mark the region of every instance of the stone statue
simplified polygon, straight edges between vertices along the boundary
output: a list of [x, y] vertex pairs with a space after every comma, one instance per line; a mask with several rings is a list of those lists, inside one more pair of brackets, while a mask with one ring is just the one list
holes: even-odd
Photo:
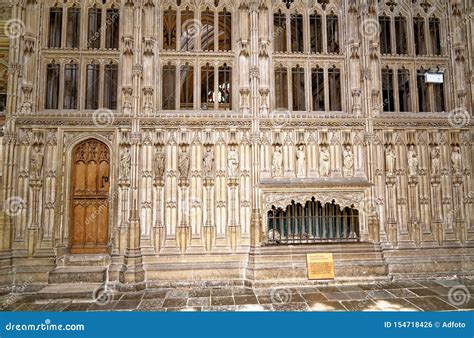
[[31, 175], [32, 178], [37, 179], [41, 178], [42, 171], [43, 165], [43, 155], [41, 150], [41, 146], [39, 144], [35, 144], [32, 149], [33, 151], [31, 157], [31, 161], [30, 165]]
[[189, 174], [190, 166], [190, 158], [188, 153], [185, 148], [183, 148], [179, 156], [178, 167], [179, 173], [181, 178], [188, 178]]
[[121, 166], [122, 178], [129, 178], [130, 172], [131, 160], [131, 156], [130, 151], [128, 147], [125, 147], [123, 150], [121, 157], [120, 164]]
[[439, 146], [436, 145], [432, 147], [431, 152], [431, 160], [432, 174], [435, 175], [439, 175], [440, 171], [440, 150]]
[[346, 144], [344, 149], [343, 152], [343, 168], [345, 173], [352, 173], [352, 171], [354, 163], [354, 159], [352, 150], [350, 145], [348, 144]]
[[274, 177], [278, 177], [282, 176], [282, 169], [283, 159], [280, 146], [276, 146], [273, 154], [272, 165], [272, 169], [273, 175]]
[[320, 152], [320, 172], [322, 177], [328, 177], [330, 173], [330, 154], [328, 149], [327, 146], [322, 146]]
[[304, 147], [303, 145], [299, 145], [298, 148], [296, 155], [297, 159], [297, 177], [304, 177], [305, 175], [305, 152]]
[[453, 149], [452, 156], [451, 154], [451, 159], [453, 171], [454, 174], [460, 174], [461, 172], [461, 155], [460, 148], [459, 146], [455, 146]]
[[214, 169], [214, 155], [211, 146], [206, 146], [206, 151], [203, 158], [203, 165], [204, 177], [207, 178], [211, 178], [213, 177]]
[[155, 153], [154, 164], [155, 176], [158, 178], [162, 178], [164, 174], [165, 164], [165, 158], [164, 154], [162, 150], [160, 150]]
[[228, 153], [228, 157], [227, 161], [228, 165], [228, 177], [231, 178], [236, 178], [238, 174], [239, 162], [238, 154], [237, 153], [235, 149], [235, 146], [232, 145]]
[[415, 147], [413, 144], [409, 146], [409, 149], [407, 154], [408, 162], [408, 171], [410, 176], [416, 176], [418, 172], [418, 163], [419, 163], [416, 150], [415, 151]]
[[395, 171], [395, 167], [396, 157], [392, 144], [389, 144], [386, 149], [386, 156], [385, 154], [386, 160], [386, 170], [388, 174], [389, 175], [393, 175]]

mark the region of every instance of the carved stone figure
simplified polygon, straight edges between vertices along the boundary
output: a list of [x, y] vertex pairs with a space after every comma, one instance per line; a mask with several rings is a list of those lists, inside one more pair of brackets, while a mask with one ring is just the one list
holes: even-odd
[[232, 145], [228, 153], [228, 161], [227, 159], [228, 167], [228, 172], [229, 178], [236, 178], [238, 174], [239, 164], [239, 160], [238, 155], [235, 149], [235, 146]]
[[451, 154], [451, 159], [453, 171], [454, 174], [460, 174], [461, 172], [461, 155], [460, 148], [457, 146], [456, 145], [453, 149], [452, 156]]
[[282, 176], [282, 167], [283, 159], [280, 146], [276, 146], [273, 154], [272, 165], [272, 169], [273, 175], [274, 177], [278, 177]]
[[351, 146], [348, 144], [346, 144], [344, 149], [343, 152], [343, 168], [345, 173], [348, 174], [352, 173], [352, 171], [354, 163], [354, 158]]
[[330, 154], [328, 149], [327, 146], [322, 146], [320, 152], [320, 172], [322, 177], [328, 177], [330, 172]]
[[162, 150], [160, 150], [156, 152], [154, 160], [154, 164], [155, 176], [159, 178], [162, 178], [164, 174], [165, 164], [165, 158], [164, 154]]
[[190, 158], [188, 152], [183, 148], [179, 156], [178, 170], [181, 178], [188, 178], [190, 169]]
[[43, 165], [43, 155], [41, 150], [41, 146], [39, 144], [35, 144], [33, 147], [32, 151], [30, 168], [31, 172], [31, 177], [35, 179], [37, 179], [41, 178], [42, 171]]
[[386, 160], [386, 168], [387, 174], [392, 175], [394, 174], [395, 170], [396, 156], [392, 144], [389, 144], [386, 149], [386, 156], [385, 154]]
[[432, 147], [431, 152], [431, 162], [432, 174], [435, 175], [439, 175], [440, 171], [440, 150], [439, 146], [436, 145]]
[[206, 146], [206, 151], [203, 158], [203, 166], [204, 176], [205, 178], [209, 178], [213, 177], [214, 169], [214, 155], [211, 146]]
[[123, 178], [129, 178], [130, 172], [131, 160], [131, 156], [130, 151], [128, 147], [125, 147], [122, 153], [120, 162], [122, 175]]
[[409, 146], [409, 149], [407, 153], [408, 163], [408, 171], [410, 176], [416, 176], [418, 172], [418, 166], [419, 162], [416, 150], [415, 151], [415, 147], [413, 144]]
[[297, 177], [304, 177], [305, 175], [305, 150], [303, 145], [299, 145], [298, 148], [296, 155], [297, 159]]

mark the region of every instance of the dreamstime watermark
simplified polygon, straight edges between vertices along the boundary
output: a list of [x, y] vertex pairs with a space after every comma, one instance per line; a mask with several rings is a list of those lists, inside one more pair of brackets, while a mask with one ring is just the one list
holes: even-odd
[[471, 298], [470, 293], [466, 286], [462, 285], [458, 285], [451, 287], [448, 292], [448, 299], [449, 303], [455, 306], [460, 307], [461, 307], [469, 302], [470, 298]]
[[270, 298], [273, 303], [282, 303], [286, 304], [291, 302], [292, 298], [292, 293], [291, 289], [283, 288], [273, 288], [270, 294]]
[[372, 40], [376, 38], [380, 33], [380, 25], [377, 19], [371, 18], [369, 18], [362, 21], [359, 27], [359, 31], [362, 36], [370, 40]]
[[85, 324], [53, 324], [50, 319], [47, 319], [42, 323], [33, 324], [29, 323], [21, 323], [21, 324], [9, 322], [9, 323], [5, 325], [5, 330], [8, 331], [85, 331]]
[[457, 108], [451, 111], [450, 110], [448, 117], [449, 123], [452, 127], [457, 128], [462, 128], [468, 125], [470, 121], [471, 118], [469, 113], [466, 109], [462, 108]]
[[108, 285], [103, 285], [96, 289], [93, 293], [93, 299], [96, 304], [100, 306], [104, 306], [111, 303], [114, 299], [115, 290], [114, 289], [107, 286]]
[[30, 275], [29, 279], [19, 285], [13, 285], [12, 290], [12, 291], [3, 303], [1, 307], [3, 309], [5, 309], [17, 301], [21, 293], [23, 293], [29, 285], [33, 282], [33, 279]]
[[201, 21], [197, 19], [190, 19], [185, 21], [182, 25], [182, 29], [184, 37], [190, 40], [195, 38], [200, 35], [203, 29], [203, 27]]
[[4, 28], [4, 32], [7, 37], [11, 39], [15, 39], [20, 37], [25, 31], [25, 25], [23, 21], [19, 19], [9, 19], [5, 24]]
[[25, 200], [22, 198], [18, 196], [12, 196], [7, 199], [4, 204], [4, 211], [7, 215], [12, 217], [17, 216], [20, 214], [26, 204]]
[[94, 125], [99, 126], [104, 126], [111, 125], [114, 123], [115, 117], [113, 111], [109, 109], [103, 108], [102, 108], [95, 110], [92, 117]]
[[268, 116], [270, 120], [271, 124], [274, 128], [281, 128], [285, 126], [290, 123], [292, 118], [290, 112], [286, 111], [273, 111], [275, 112], [271, 112]]

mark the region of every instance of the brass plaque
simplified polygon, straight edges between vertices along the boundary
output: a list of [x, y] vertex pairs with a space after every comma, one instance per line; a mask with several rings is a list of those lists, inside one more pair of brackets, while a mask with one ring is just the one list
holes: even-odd
[[333, 279], [335, 278], [333, 257], [333, 253], [315, 253], [311, 254], [307, 254], [307, 263], [308, 279], [312, 280], [317, 279]]

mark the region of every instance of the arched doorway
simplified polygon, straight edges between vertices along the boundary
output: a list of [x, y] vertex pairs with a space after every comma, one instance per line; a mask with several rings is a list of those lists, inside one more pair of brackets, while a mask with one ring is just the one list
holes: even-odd
[[277, 208], [273, 206], [268, 212], [267, 216], [268, 228], [268, 244], [304, 244], [330, 242], [351, 242], [359, 240], [359, 214], [358, 210], [352, 207], [342, 207], [334, 202], [323, 204], [313, 198], [303, 204], [293, 202], [285, 208]]
[[110, 155], [108, 147], [103, 143], [94, 139], [89, 139], [75, 146], [73, 150], [72, 157], [71, 211], [70, 230], [70, 253], [102, 253], [107, 252], [109, 213], [109, 199]]

